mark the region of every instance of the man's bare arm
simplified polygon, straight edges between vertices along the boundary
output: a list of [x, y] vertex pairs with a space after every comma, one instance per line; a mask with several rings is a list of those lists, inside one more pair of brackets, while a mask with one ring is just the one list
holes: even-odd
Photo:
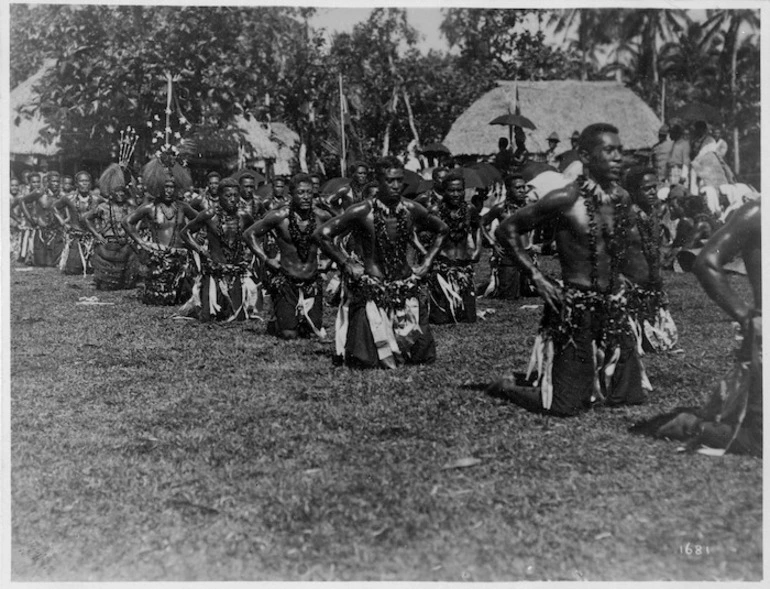
[[139, 233], [137, 227], [139, 222], [145, 218], [151, 218], [153, 209], [153, 205], [148, 203], [149, 204], [142, 205], [123, 219], [121, 223], [127, 235], [131, 238], [141, 247], [145, 249], [153, 249], [153, 245], [142, 238]]
[[363, 274], [363, 268], [358, 264], [353, 263], [345, 251], [334, 241], [338, 237], [343, 236], [364, 220], [371, 209], [371, 204], [366, 201], [352, 205], [340, 215], [334, 217], [317, 228], [313, 234], [313, 238], [325, 254], [335, 262], [341, 270], [358, 277]]
[[185, 225], [181, 230], [179, 234], [182, 240], [188, 248], [207, 258], [208, 254], [201, 245], [197, 243], [192, 234], [198, 231], [202, 228], [208, 226], [209, 222], [214, 215], [214, 211], [210, 209], [206, 209], [198, 213], [196, 217]]
[[706, 292], [724, 311], [744, 328], [754, 308], [740, 297], [731, 287], [723, 266], [754, 243], [758, 248], [761, 237], [761, 210], [759, 202], [751, 202], [738, 209], [730, 218], [728, 222], [709, 239], [696, 259], [693, 271]]
[[261, 219], [249, 226], [243, 233], [243, 238], [249, 248], [257, 257], [263, 263], [267, 263], [268, 257], [265, 252], [260, 238], [272, 230], [278, 227], [282, 221], [286, 219], [286, 212], [282, 209], [276, 209], [269, 212]]
[[526, 234], [553, 219], [557, 218], [560, 213], [570, 208], [574, 203], [577, 197], [577, 190], [573, 185], [554, 191], [532, 204], [519, 209], [512, 215], [503, 221], [497, 229], [495, 235], [501, 246], [512, 253], [516, 261], [530, 276], [536, 288], [547, 304], [556, 310], [560, 304], [560, 295], [554, 285], [546, 279], [534, 263], [524, 239]]
[[422, 263], [413, 272], [418, 276], [423, 276], [427, 273], [431, 266], [435, 257], [441, 249], [446, 236], [449, 231], [449, 227], [439, 217], [428, 212], [426, 208], [419, 204], [412, 201], [407, 206], [410, 208], [415, 225], [420, 229], [430, 231], [436, 234], [433, 243], [426, 253]]
[[101, 206], [92, 209], [87, 211], [82, 217], [82, 221], [86, 228], [95, 238], [98, 243], [104, 243], [105, 241], [104, 237], [98, 232], [93, 222], [96, 217], [100, 216], [101, 210]]

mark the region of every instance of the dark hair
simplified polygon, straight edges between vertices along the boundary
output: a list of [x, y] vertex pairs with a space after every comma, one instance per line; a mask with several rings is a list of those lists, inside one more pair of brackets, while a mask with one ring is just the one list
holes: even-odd
[[278, 175], [274, 177], [273, 182], [273, 186], [277, 181], [281, 181], [285, 184], [289, 184], [289, 179], [284, 175]]
[[671, 126], [669, 133], [670, 138], [675, 141], [679, 139], [683, 136], [684, 132], [683, 126], [679, 124], [675, 124]]
[[300, 183], [307, 183], [312, 185], [311, 175], [306, 173], [300, 173], [293, 176], [290, 183], [290, 193], [295, 194], [297, 188]]
[[519, 179], [524, 180], [524, 176], [521, 173], [515, 172], [505, 176], [505, 177], [503, 182], [505, 187], [506, 186], [512, 185], [513, 181]]
[[504, 137], [500, 137], [498, 141], [498, 148], [503, 149], [508, 148], [506, 147], [510, 144], [508, 139]]
[[27, 180], [32, 179], [30, 178], [37, 177], [38, 179], [42, 179], [40, 172], [32, 171], [34, 172], [30, 172], [27, 176]]
[[587, 126], [582, 132], [578, 140], [578, 146], [580, 150], [590, 153], [596, 146], [600, 144], [600, 137], [604, 134], [608, 133], [617, 134], [619, 133], [618, 129], [613, 125], [606, 123], [597, 123]]
[[448, 186], [450, 182], [455, 181], [461, 181], [463, 184], [463, 188], [465, 188], [465, 179], [460, 169], [453, 169], [446, 175], [441, 183], [441, 188], [444, 192]]
[[207, 180], [213, 178], [211, 177], [216, 177], [221, 179], [222, 177], [220, 173], [216, 171], [210, 171], [206, 176]]
[[655, 176], [657, 179], [657, 172], [650, 167], [642, 166], [637, 166], [630, 169], [627, 174], [625, 183], [627, 191], [632, 195], [636, 194], [639, 190], [644, 176], [649, 175]]
[[374, 190], [372, 189], [378, 190], [379, 186], [376, 181], [375, 183], [374, 181], [370, 181], [364, 185], [362, 192], [367, 199], [368, 197], [369, 191]]
[[351, 163], [348, 167], [348, 175], [353, 176], [356, 172], [358, 167], [364, 167], [367, 169], [367, 173], [372, 169], [368, 164], [363, 161], [358, 160]]
[[223, 194], [226, 188], [234, 188], [239, 190], [240, 186], [238, 182], [235, 178], [231, 177], [226, 177], [228, 178], [223, 179], [218, 188], [218, 193], [219, 195]]
[[699, 135], [705, 134], [707, 132], [708, 128], [707, 123], [704, 121], [699, 120], [694, 122], [693, 126], [693, 130]]
[[443, 166], [439, 166], [435, 168], [434, 168], [432, 172], [432, 178], [434, 182], [438, 182], [439, 180], [439, 175], [445, 172], [448, 173], [449, 171], [448, 167]]
[[403, 169], [404, 167], [402, 162], [394, 156], [384, 156], [377, 160], [375, 165], [376, 175], [378, 179], [383, 178], [388, 170], [393, 169]]

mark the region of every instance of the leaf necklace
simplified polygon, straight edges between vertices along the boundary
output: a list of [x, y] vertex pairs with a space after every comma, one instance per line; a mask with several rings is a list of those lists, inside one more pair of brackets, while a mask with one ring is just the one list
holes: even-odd
[[457, 243], [467, 238], [470, 229], [470, 225], [467, 218], [467, 203], [463, 200], [457, 208], [453, 210], [447, 206], [443, 200], [439, 206], [439, 216], [449, 227], [449, 231], [446, 238], [453, 243]]
[[[215, 211], [218, 226], [217, 229], [218, 236], [224, 248], [224, 253], [226, 258], [230, 264], [238, 263], [243, 257], [243, 246], [244, 244], [237, 210], [233, 213], [227, 213], [218, 202]], [[235, 231], [226, 232], [225, 227], [234, 225]]]
[[167, 209], [167, 206], [164, 202], [159, 203], [161, 212], [162, 212], [164, 218], [168, 221], [170, 221], [176, 217], [177, 213], [177, 206], [175, 202], [170, 203], [172, 204]]
[[307, 225], [304, 231], [299, 227], [299, 221], [301, 217], [298, 210], [294, 206], [290, 205], [289, 210], [288, 226], [291, 239], [296, 248], [299, 259], [303, 262], [307, 262], [311, 245], [311, 237], [316, 228], [316, 220], [315, 215], [311, 209]]
[[657, 280], [659, 276], [660, 254], [660, 246], [662, 239], [662, 227], [656, 215], [646, 213], [640, 209], [637, 215], [637, 226], [640, 235], [642, 252], [649, 267], [649, 275], [652, 279]]
[[[383, 259], [385, 279], [392, 280], [402, 271], [406, 264], [406, 252], [410, 237], [410, 229], [407, 221], [408, 213], [406, 206], [399, 200], [395, 207], [388, 207], [377, 198], [372, 199], [373, 206], [372, 210], [375, 234], [375, 243], [377, 250]], [[395, 217], [397, 222], [397, 234], [394, 240], [390, 238], [385, 217], [391, 218]]]
[[[612, 197], [606, 194], [596, 182], [581, 176], [579, 180], [580, 192], [585, 204], [589, 222], [589, 236], [591, 271], [591, 284], [593, 289], [599, 291], [598, 270], [598, 253], [597, 244], [599, 235], [597, 217], [598, 204]], [[607, 224], [602, 223], [601, 232], [610, 260], [609, 292], [613, 291], [617, 279], [618, 271], [625, 254], [625, 236], [628, 224], [628, 217], [625, 202], [615, 202], [614, 228], [610, 229]]]

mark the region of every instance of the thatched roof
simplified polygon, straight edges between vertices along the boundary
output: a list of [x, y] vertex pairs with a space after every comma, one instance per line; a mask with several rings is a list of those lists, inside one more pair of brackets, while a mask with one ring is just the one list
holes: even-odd
[[265, 124], [263, 124], [252, 117], [247, 118], [239, 115], [234, 122], [236, 127], [243, 131], [245, 140], [252, 149], [252, 155], [257, 158], [262, 159], [276, 159], [278, 156], [278, 149], [271, 137], [270, 131]]
[[629, 89], [615, 82], [586, 82], [569, 80], [564, 81], [540, 81], [498, 82], [499, 86], [485, 94], [475, 102], [455, 121], [443, 142], [454, 154], [492, 154], [496, 152], [499, 137], [508, 137], [507, 127], [488, 124], [491, 120], [514, 110], [516, 90], [518, 86], [520, 114], [532, 120], [537, 128], [533, 131], [525, 129], [529, 152], [542, 152], [548, 149], [546, 138], [555, 131], [561, 139], [557, 152], [569, 149], [569, 137], [575, 129], [580, 131], [591, 123], [606, 122], [619, 128], [621, 141], [626, 149], [640, 149], [657, 143], [657, 132], [662, 122], [644, 101]]
[[16, 155], [54, 156], [60, 152], [59, 136], [49, 131], [42, 130], [48, 125], [39, 110], [39, 95], [35, 88], [50, 69], [55, 66], [55, 61], [49, 58], [38, 72], [15, 87], [10, 93], [11, 118], [10, 123], [10, 153]]
[[291, 163], [295, 156], [295, 150], [296, 146], [299, 141], [299, 135], [284, 124], [279, 122], [271, 123], [271, 135], [278, 147], [278, 156], [275, 160], [274, 167], [274, 172], [279, 175], [287, 175], [291, 173]]

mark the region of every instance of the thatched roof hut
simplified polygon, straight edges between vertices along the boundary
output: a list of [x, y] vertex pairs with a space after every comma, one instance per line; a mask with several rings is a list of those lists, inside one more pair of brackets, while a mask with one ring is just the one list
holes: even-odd
[[291, 163], [295, 158], [295, 151], [296, 147], [299, 142], [299, 135], [283, 123], [277, 122], [271, 124], [271, 135], [275, 142], [278, 148], [278, 155], [275, 159], [274, 168], [275, 173], [281, 175], [289, 175], [292, 171]]
[[49, 59], [44, 64], [35, 74], [19, 84], [10, 93], [11, 118], [10, 123], [10, 153], [14, 156], [55, 156], [61, 151], [60, 144], [60, 137], [55, 133], [45, 129], [47, 123], [40, 112], [40, 98], [36, 88], [46, 74], [55, 64], [55, 60]]
[[591, 82], [568, 80], [564, 81], [498, 81], [498, 87], [486, 93], [469, 107], [454, 123], [443, 142], [455, 155], [468, 154], [486, 155], [496, 153], [498, 137], [508, 137], [508, 128], [489, 124], [493, 118], [515, 110], [517, 88], [520, 113], [530, 119], [537, 127], [534, 131], [526, 129], [528, 151], [542, 152], [548, 149], [547, 138], [554, 131], [561, 137], [560, 151], [570, 148], [568, 138], [574, 130], [581, 130], [592, 123], [607, 122], [619, 128], [621, 141], [626, 149], [634, 150], [649, 147], [657, 142], [657, 132], [662, 123], [647, 104], [632, 91], [621, 84], [609, 81]]

